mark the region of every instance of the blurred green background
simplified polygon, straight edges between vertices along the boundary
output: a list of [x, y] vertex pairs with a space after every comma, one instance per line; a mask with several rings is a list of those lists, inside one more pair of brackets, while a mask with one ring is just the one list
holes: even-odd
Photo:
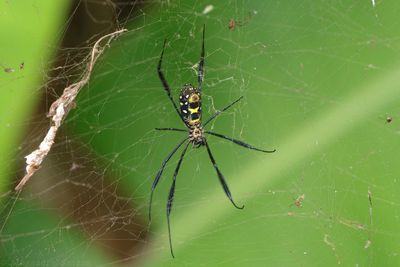
[[[1, 197], [0, 244], [1, 266], [366, 266], [400, 266], [400, 215], [399, 176], [400, 90], [400, 23], [397, 18], [400, 11], [400, 2], [362, 1], [187, 1], [136, 2], [128, 7], [101, 4], [69, 6], [67, 2], [33, 1], [24, 6], [10, 1], [1, 3], [3, 33], [12, 32], [0, 52], [2, 68], [15, 65], [15, 71], [1, 73], [1, 152], [0, 171]], [[240, 96], [245, 99], [215, 120], [208, 128], [262, 148], [278, 150], [273, 154], [261, 154], [209, 136], [210, 146], [237, 203], [246, 205], [244, 210], [235, 210], [225, 196], [204, 148], [189, 150], [179, 173], [171, 221], [175, 260], [169, 253], [165, 206], [178, 155], [171, 160], [154, 195], [151, 224], [147, 220], [149, 194], [152, 182], [163, 160], [185, 134], [154, 131], [155, 127], [183, 127], [157, 78], [156, 67], [164, 39], [167, 39], [163, 68], [176, 100], [183, 83], [196, 83], [203, 23], [206, 27], [205, 81], [203, 88], [203, 114], [206, 118]], [[89, 84], [80, 93], [75, 108], [64, 122], [53, 149], [43, 166], [18, 196], [11, 189], [24, 173], [23, 157], [39, 144], [48, 124], [45, 113], [49, 105], [62, 90], [59, 79], [69, 84], [78, 79], [91, 45], [100, 35], [125, 26], [129, 31], [114, 41], [99, 60]], [[102, 30], [96, 33], [73, 20], [78, 15], [88, 18]], [[78, 39], [76, 47], [66, 37], [84, 35], [85, 30], [87, 38]], [[104, 22], [105, 10], [117, 15]], [[18, 70], [21, 59], [26, 62], [26, 69]], [[34, 34], [36, 38], [22, 39]]]

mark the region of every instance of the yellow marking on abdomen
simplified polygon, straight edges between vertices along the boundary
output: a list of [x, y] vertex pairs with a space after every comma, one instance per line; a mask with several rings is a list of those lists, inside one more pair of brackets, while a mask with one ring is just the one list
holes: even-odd
[[193, 109], [189, 108], [188, 107], [189, 112], [193, 114], [194, 113], [198, 113], [199, 107]]
[[189, 124], [192, 125], [193, 125], [197, 124], [200, 120], [201, 119], [197, 119], [193, 120], [189, 120]]
[[192, 94], [189, 98], [189, 100], [188, 98], [189, 103], [198, 102], [199, 100], [199, 96], [196, 94]]

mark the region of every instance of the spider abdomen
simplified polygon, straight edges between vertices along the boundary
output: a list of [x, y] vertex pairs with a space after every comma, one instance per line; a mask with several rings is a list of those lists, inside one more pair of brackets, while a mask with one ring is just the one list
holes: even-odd
[[201, 95], [199, 91], [194, 87], [190, 84], [186, 84], [182, 89], [179, 98], [181, 114], [185, 122], [189, 127], [192, 126], [199, 125], [201, 122]]

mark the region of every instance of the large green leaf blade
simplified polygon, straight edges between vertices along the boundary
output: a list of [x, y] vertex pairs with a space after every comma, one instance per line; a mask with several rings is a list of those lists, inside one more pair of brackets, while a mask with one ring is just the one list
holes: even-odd
[[[278, 149], [275, 154], [259, 154], [216, 139], [210, 140], [210, 145], [237, 201], [246, 204], [244, 211], [237, 211], [230, 205], [218, 183], [216, 175], [203, 149], [199, 149], [188, 154], [181, 169], [172, 217], [173, 242], [177, 258], [172, 260], [169, 253], [165, 216], [165, 204], [176, 159], [166, 171], [155, 196], [152, 228], [155, 240], [151, 242], [154, 255], [149, 256], [148, 266], [183, 265], [233, 266], [237, 265], [270, 266], [367, 265], [398, 266], [398, 216], [398, 139], [396, 119], [398, 101], [399, 67], [397, 38], [400, 28], [396, 18], [400, 5], [396, 3], [380, 3], [374, 7], [367, 1], [360, 3], [338, 3], [331, 1], [290, 3], [257, 1], [234, 1], [223, 4], [213, 3], [214, 9], [206, 15], [202, 14], [207, 4], [182, 0], [178, 3], [164, 3], [163, 10], [151, 10], [142, 22], [133, 22], [131, 34], [123, 37], [109, 56], [109, 61], [98, 69], [99, 76], [81, 96], [79, 105], [86, 108], [74, 112], [76, 133], [91, 144], [96, 152], [102, 155], [118, 176], [117, 181], [132, 193], [133, 201], [140, 203], [139, 211], [146, 215], [148, 208], [147, 203], [151, 183], [162, 161], [180, 138], [176, 133], [155, 133], [154, 127], [178, 127], [180, 122], [172, 108], [158, 79], [155, 70], [164, 37], [169, 39], [163, 66], [175, 96], [182, 84], [196, 81], [195, 71], [200, 51], [202, 25], [206, 23], [206, 78], [204, 86], [204, 115], [208, 116], [243, 94], [245, 101], [218, 119], [211, 127], [216, 131], [242, 139], [258, 146]], [[304, 194], [303, 208], [294, 206], [295, 199]], [[228, 28], [230, 18], [240, 22], [233, 31]], [[393, 122], [388, 124], [385, 120], [386, 115], [394, 116]], [[367, 193], [372, 192], [372, 209]]]

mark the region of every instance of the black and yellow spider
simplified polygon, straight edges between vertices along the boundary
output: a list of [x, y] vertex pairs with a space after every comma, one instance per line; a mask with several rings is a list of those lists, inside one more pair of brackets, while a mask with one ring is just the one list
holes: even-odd
[[215, 113], [202, 124], [201, 117], [201, 100], [202, 84], [204, 76], [204, 48], [205, 26], [203, 27], [202, 47], [198, 71], [198, 88], [193, 87], [191, 84], [185, 84], [181, 90], [179, 97], [180, 111], [171, 95], [171, 91], [167, 82], [161, 69], [166, 40], [164, 42], [157, 69], [158, 75], [166, 92], [176, 111], [187, 129], [167, 128], [156, 128], [156, 130], [185, 132], [189, 135], [179, 142], [179, 143], [166, 158], [163, 162], [160, 169], [157, 174], [152, 185], [149, 206], [149, 218], [151, 221], [151, 208], [153, 193], [160, 179], [166, 165], [171, 158], [182, 145], [186, 143], [182, 152], [174, 173], [172, 183], [168, 197], [166, 210], [167, 214], [167, 218], [170, 248], [172, 257], [174, 257], [172, 246], [170, 226], [170, 216], [175, 192], [176, 178], [185, 154], [190, 143], [195, 149], [205, 145], [210, 159], [225, 193], [234, 206], [239, 209], [243, 209], [245, 206], [238, 206], [233, 200], [229, 189], [224, 177], [218, 167], [216, 163], [206, 139], [205, 134], [207, 134], [227, 140], [246, 148], [267, 153], [275, 152], [277, 150], [264, 150], [256, 148], [239, 140], [234, 139], [221, 134], [209, 131], [205, 131], [203, 128], [219, 115], [223, 112], [242, 99], [242, 96], [221, 110]]

